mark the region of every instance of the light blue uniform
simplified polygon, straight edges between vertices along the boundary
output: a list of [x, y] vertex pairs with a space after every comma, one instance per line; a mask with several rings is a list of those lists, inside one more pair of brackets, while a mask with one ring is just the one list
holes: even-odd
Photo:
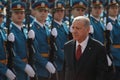
[[[5, 32], [1, 27], [0, 32], [0, 80], [6, 80], [7, 78], [5, 76], [6, 72], [8, 68], [7, 67], [7, 52], [6, 54], [5, 50], [6, 52], [5, 47], [4, 41], [6, 41], [6, 37]], [[4, 61], [4, 62], [3, 63], [3, 61]]]
[[90, 17], [90, 19], [91, 25], [92, 25], [94, 30], [92, 35], [94, 39], [95, 39], [103, 43], [104, 45], [105, 39], [104, 33], [105, 29], [104, 24], [100, 21], [99, 21], [92, 17]]
[[17, 80], [29, 80], [28, 77], [28, 76], [25, 72], [25, 70], [24, 72], [27, 63], [28, 62], [24, 61], [26, 59], [27, 61], [27, 44], [26, 46], [27, 41], [26, 43], [27, 39], [25, 35], [27, 33], [23, 33], [20, 29], [18, 29], [14, 23], [11, 23], [12, 26], [10, 32], [14, 34], [15, 38], [13, 49], [14, 49], [16, 55], [15, 56], [13, 61], [14, 63], [14, 67], [16, 74]]
[[[117, 21], [113, 21], [113, 20], [109, 18], [108, 21], [109, 22], [111, 22], [113, 27], [113, 28], [111, 32], [112, 45], [120, 45], [120, 24], [118, 24], [118, 19]], [[120, 53], [119, 55], [120, 51], [120, 48], [116, 48], [112, 46], [111, 51], [113, 58], [113, 62], [115, 66], [120, 66]]]
[[60, 25], [54, 21], [53, 23], [53, 27], [57, 29], [57, 34], [58, 32], [57, 38], [56, 36], [55, 40], [58, 50], [57, 50], [55, 62], [57, 66], [57, 71], [62, 71], [63, 67], [64, 59], [64, 51], [63, 50], [65, 42], [69, 41], [68, 40], [69, 29], [68, 28], [66, 24], [64, 23], [63, 23]]
[[34, 46], [36, 48], [37, 52], [36, 52], [34, 57], [35, 61], [36, 72], [38, 77], [46, 77], [46, 78], [50, 77], [50, 74], [46, 68], [47, 67], [45, 67], [49, 59], [48, 55], [47, 57], [43, 56], [43, 54], [49, 55], [49, 53], [50, 47], [48, 43], [48, 39], [50, 35], [50, 34], [49, 30], [47, 26], [44, 27], [46, 28], [42, 28], [41, 25], [38, 24], [38, 22], [34, 22], [33, 26], [32, 27], [32, 31], [33, 29], [35, 33]]

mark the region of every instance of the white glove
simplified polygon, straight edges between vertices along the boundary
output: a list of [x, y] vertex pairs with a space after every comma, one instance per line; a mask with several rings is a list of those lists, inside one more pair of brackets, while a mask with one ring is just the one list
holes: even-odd
[[112, 64], [112, 62], [109, 56], [107, 54], [107, 58], [108, 66], [111, 66]]
[[51, 30], [51, 34], [55, 37], [57, 37], [58, 33], [57, 35], [57, 30], [58, 29], [54, 28]]
[[113, 26], [112, 26], [111, 22], [109, 22], [106, 27], [106, 29], [112, 31]]
[[51, 62], [48, 62], [46, 65], [46, 69], [51, 73], [53, 73], [51, 74], [55, 73], [56, 70], [54, 66]]
[[8, 36], [8, 40], [12, 42], [16, 41], [15, 40], [15, 37], [13, 33], [10, 33]]
[[28, 76], [33, 77], [35, 76], [35, 73], [32, 67], [28, 64], [26, 64], [25, 71], [28, 75]]
[[93, 34], [94, 32], [93, 26], [91, 25], [90, 24], [90, 29], [89, 33]]
[[15, 74], [9, 69], [8, 68], [6, 73], [7, 74], [5, 74], [8, 79], [13, 80], [16, 78]]
[[35, 32], [32, 30], [31, 29], [28, 33], [28, 37], [34, 39], [35, 37]]

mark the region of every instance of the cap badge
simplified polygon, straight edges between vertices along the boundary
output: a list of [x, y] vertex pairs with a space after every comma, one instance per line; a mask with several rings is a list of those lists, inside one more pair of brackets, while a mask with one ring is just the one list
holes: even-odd
[[83, 5], [83, 2], [80, 2], [79, 5]]
[[101, 2], [98, 0], [96, 2], [96, 4], [99, 4]]
[[18, 3], [17, 8], [21, 8], [21, 5], [19, 4]]
[[58, 3], [58, 7], [62, 7], [62, 4], [60, 3]]
[[41, 7], [45, 7], [45, 3], [43, 1], [41, 4]]
[[116, 3], [116, 0], [113, 0], [113, 3]]

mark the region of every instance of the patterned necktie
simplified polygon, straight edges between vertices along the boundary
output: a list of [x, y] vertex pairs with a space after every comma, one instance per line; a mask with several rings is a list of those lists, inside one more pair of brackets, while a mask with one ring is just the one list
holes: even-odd
[[76, 55], [76, 60], [79, 60], [82, 52], [81, 47], [81, 45], [78, 45], [77, 48], [76, 53], [75, 57]]

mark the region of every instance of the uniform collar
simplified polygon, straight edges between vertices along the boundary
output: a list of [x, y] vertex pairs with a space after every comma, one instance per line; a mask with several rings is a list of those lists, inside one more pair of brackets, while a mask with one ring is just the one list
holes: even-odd
[[60, 22], [59, 22], [56, 20], [54, 20], [57, 24], [62, 25], [62, 21]]
[[12, 24], [16, 26], [20, 31], [22, 27], [23, 29], [23, 23], [22, 26], [15, 24], [17, 23], [12, 22]]
[[99, 18], [95, 18], [92, 14], [91, 16], [97, 21], [101, 21], [100, 20]]
[[40, 23], [40, 22], [35, 19], [36, 23], [42, 27], [42, 29], [45, 24]]
[[110, 16], [108, 17], [114, 21], [117, 20], [117, 17], [113, 17]]

